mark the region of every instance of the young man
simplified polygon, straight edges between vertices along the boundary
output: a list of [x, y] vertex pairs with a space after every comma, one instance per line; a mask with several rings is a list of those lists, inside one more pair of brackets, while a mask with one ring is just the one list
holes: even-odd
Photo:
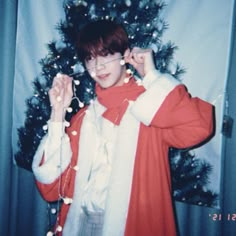
[[[80, 110], [72, 119], [69, 127], [65, 129], [64, 124], [65, 110], [70, 105], [72, 97], [72, 79], [66, 75], [59, 75], [54, 79], [52, 87], [49, 93], [52, 109], [48, 134], [42, 141], [34, 158], [33, 169], [38, 187], [45, 200], [54, 201], [61, 198], [63, 201], [54, 233], [58, 235], [73, 236], [101, 235], [108, 236], [147, 236], [165, 235], [172, 236], [176, 235], [176, 230], [171, 197], [171, 181], [168, 156], [169, 147], [184, 148], [196, 145], [210, 136], [213, 129], [212, 106], [198, 98], [192, 98], [188, 93], [183, 85], [169, 75], [159, 73], [155, 68], [151, 50], [138, 48], [130, 49], [128, 45], [128, 36], [122, 27], [114, 22], [106, 20], [101, 20], [89, 24], [80, 31], [78, 39], [78, 54], [92, 78], [96, 83], [96, 99], [88, 106]], [[143, 79], [138, 81], [127, 74], [125, 63], [131, 64]]]

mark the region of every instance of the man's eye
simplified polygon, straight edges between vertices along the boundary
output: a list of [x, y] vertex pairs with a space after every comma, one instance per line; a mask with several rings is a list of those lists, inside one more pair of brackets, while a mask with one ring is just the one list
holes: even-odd
[[106, 57], [110, 55], [109, 51], [107, 50], [102, 50], [100, 53], [100, 54], [102, 57]]
[[90, 62], [94, 60], [95, 60], [95, 58], [91, 56], [88, 56], [85, 60], [88, 62]]
[[105, 52], [103, 55], [103, 57], [106, 57], [110, 55], [108, 52]]

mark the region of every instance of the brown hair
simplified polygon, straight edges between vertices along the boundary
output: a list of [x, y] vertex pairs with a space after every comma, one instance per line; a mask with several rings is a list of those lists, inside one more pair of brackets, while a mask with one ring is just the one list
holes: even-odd
[[77, 50], [79, 59], [83, 62], [91, 57], [95, 57], [98, 55], [103, 56], [109, 54], [113, 54], [119, 51], [123, 55], [125, 51], [129, 46], [128, 41], [128, 36], [126, 32], [122, 26], [118, 24], [111, 20], [99, 20], [90, 23], [83, 27], [80, 31], [78, 35], [77, 42]]

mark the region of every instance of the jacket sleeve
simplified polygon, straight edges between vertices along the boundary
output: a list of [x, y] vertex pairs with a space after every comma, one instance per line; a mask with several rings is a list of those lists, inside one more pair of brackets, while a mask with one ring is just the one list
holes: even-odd
[[48, 135], [45, 136], [41, 142], [37, 150], [32, 164], [32, 168], [36, 181], [36, 183], [41, 193], [45, 200], [52, 201], [57, 200], [58, 196], [59, 189], [61, 182], [64, 182], [63, 178], [65, 174], [62, 174], [68, 172], [72, 154], [68, 135], [64, 131], [64, 127], [63, 123], [59, 122], [48, 122]]
[[160, 128], [164, 138], [168, 145], [177, 148], [185, 148], [197, 145], [198, 144], [208, 138], [213, 133], [213, 109], [212, 105], [198, 98], [192, 98], [190, 94], [187, 91], [186, 87], [170, 75], [162, 74], [157, 71], [151, 71], [144, 79], [143, 83], [146, 90], [133, 104], [131, 110], [134, 115], [142, 122], [146, 125]]
[[73, 194], [75, 177], [78, 170], [77, 161], [78, 163], [78, 146], [80, 133], [80, 129], [82, 122], [83, 118], [85, 114], [86, 106], [78, 112], [78, 113], [74, 115], [70, 122], [70, 126], [67, 128], [65, 133], [65, 128], [62, 123], [56, 124], [49, 124], [48, 136], [43, 139], [36, 153], [34, 158], [32, 167], [34, 175], [36, 180], [36, 184], [43, 198], [47, 201], [56, 201], [59, 197], [68, 198], [72, 198]]

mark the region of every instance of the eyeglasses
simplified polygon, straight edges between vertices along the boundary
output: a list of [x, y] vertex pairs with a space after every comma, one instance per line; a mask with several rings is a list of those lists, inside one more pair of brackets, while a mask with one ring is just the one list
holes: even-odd
[[81, 72], [75, 72], [71, 74], [68, 75], [70, 76], [81, 76], [87, 71], [92, 71], [96, 70], [97, 67], [104, 66], [108, 64], [117, 60], [121, 60], [124, 59], [124, 56], [116, 58], [115, 58], [104, 62], [90, 67], [86, 67], [88, 68], [82, 71], [84, 72], [79, 71]]

